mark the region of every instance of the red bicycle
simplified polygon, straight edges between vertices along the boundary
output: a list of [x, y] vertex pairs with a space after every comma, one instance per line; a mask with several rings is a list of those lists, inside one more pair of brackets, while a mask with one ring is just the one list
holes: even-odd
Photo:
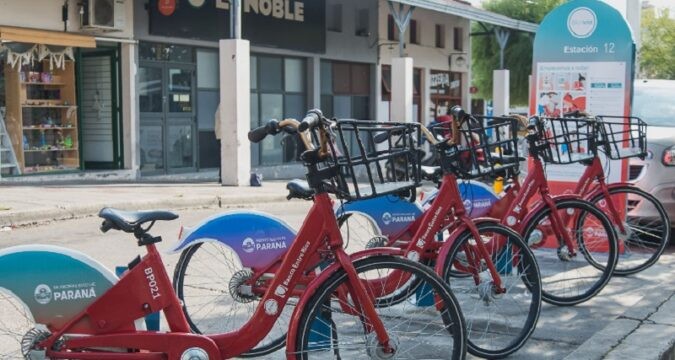
[[[101, 231], [121, 230], [134, 235], [147, 254], [132, 261], [127, 272], [116, 282], [95, 261], [75, 252], [42, 247], [16, 247], [0, 251], [0, 289], [17, 296], [0, 298], [17, 300], [29, 309], [23, 319], [31, 327], [22, 332], [15, 327], [0, 332], [2, 358], [99, 359], [223, 359], [241, 355], [255, 348], [271, 329], [291, 298], [296, 301], [286, 339], [288, 358], [443, 358], [462, 359], [466, 352], [464, 323], [456, 300], [447, 285], [427, 267], [393, 254], [392, 250], [376, 249], [350, 256], [346, 254], [328, 193], [346, 190], [331, 184], [345, 182], [340, 174], [349, 168], [345, 159], [328, 150], [327, 143], [334, 142], [333, 127], [359, 127], [358, 123], [336, 124], [324, 118], [319, 111], [311, 111], [299, 127], [318, 133], [319, 147], [306, 152], [303, 156], [309, 182], [315, 193], [313, 205], [295, 240], [277, 265], [274, 277], [250, 279], [242, 282], [235, 289], [241, 302], [251, 302], [254, 297], [258, 299], [255, 310], [241, 328], [222, 334], [203, 335], [191, 333], [181, 302], [175, 293], [155, 244], [162, 239], [148, 233], [156, 221], [173, 220], [178, 215], [163, 211], [126, 212], [105, 208], [99, 214], [104, 220]], [[410, 311], [411, 303], [385, 300], [412, 281], [429, 288], [417, 301], [428, 301], [433, 305], [423, 311]], [[157, 311], [163, 311], [168, 324], [168, 332], [145, 331], [135, 326], [135, 320]], [[384, 184], [378, 190], [399, 191], [410, 184]], [[410, 151], [397, 150], [396, 156], [407, 156]], [[322, 271], [317, 275], [318, 264], [324, 264]], [[14, 307], [2, 306], [3, 312]], [[383, 159], [391, 155], [384, 151]]]

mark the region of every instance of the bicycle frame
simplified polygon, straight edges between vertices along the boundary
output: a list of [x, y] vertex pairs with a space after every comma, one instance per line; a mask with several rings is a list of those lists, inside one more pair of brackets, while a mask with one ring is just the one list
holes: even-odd
[[[238, 330], [226, 333], [207, 336], [192, 334], [178, 298], [175, 293], [160, 256], [154, 244], [147, 245], [147, 254], [120, 279], [116, 284], [62, 328], [40, 343], [46, 349], [46, 357], [57, 359], [165, 359], [165, 354], [171, 359], [179, 358], [184, 351], [195, 346], [204, 349], [212, 359], [228, 358], [236, 356], [252, 348], [261, 341], [273, 326], [290, 297], [301, 295], [300, 302], [304, 303], [320, 284], [315, 278], [304, 276], [315, 269], [316, 254], [323, 258], [333, 258], [334, 262], [322, 272], [321, 280], [340, 269], [344, 269], [349, 279], [349, 286], [342, 291], [344, 297], [348, 291], [354, 307], [361, 308], [370, 321], [370, 330], [375, 332], [380, 343], [388, 345], [389, 339], [375, 311], [372, 297], [359, 279], [352, 264], [354, 258], [362, 257], [375, 253], [371, 251], [350, 257], [342, 248], [342, 239], [328, 193], [316, 194], [314, 203], [298, 233], [297, 237], [288, 250], [250, 320]], [[164, 313], [170, 329], [168, 333], [138, 331], [122, 326], [150, 313], [160, 311]], [[54, 345], [74, 324], [87, 319], [94, 324], [97, 332], [91, 336], [74, 337], [66, 339], [59, 350], [51, 350]], [[87, 353], [69, 352], [63, 350], [91, 349], [95, 348], [140, 349], [151, 352], [128, 353], [114, 353], [92, 352]], [[303, 294], [293, 291], [297, 285], [308, 285]], [[302, 309], [297, 306], [292, 317], [297, 320]], [[294, 335], [289, 331], [289, 339], [294, 340]], [[379, 254], [388, 250], [378, 249]]]

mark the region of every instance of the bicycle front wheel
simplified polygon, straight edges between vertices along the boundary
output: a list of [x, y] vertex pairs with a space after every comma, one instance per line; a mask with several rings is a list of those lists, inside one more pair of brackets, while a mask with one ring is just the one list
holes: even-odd
[[[610, 221], [604, 213], [587, 201], [575, 199], [555, 200], [555, 210], [545, 206], [535, 214], [526, 226], [522, 236], [532, 249], [541, 273], [542, 280], [543, 300], [554, 305], [565, 306], [575, 305], [589, 300], [602, 290], [609, 281], [616, 265], [618, 253], [616, 235]], [[553, 225], [553, 215], [559, 220], [562, 228], [556, 230]], [[567, 234], [572, 243], [572, 249], [564, 242], [563, 234]], [[583, 219], [579, 223], [574, 219]], [[596, 259], [590, 263], [589, 258]], [[583, 237], [580, 233], [587, 233]]]
[[[387, 306], [380, 302], [389, 294], [377, 294], [373, 288], [366, 287], [372, 298], [379, 298], [375, 310], [389, 338], [389, 349], [380, 345], [370, 320], [360, 307], [353, 302], [349, 290], [351, 286], [345, 271], [341, 270], [335, 273], [316, 289], [299, 318], [298, 332], [295, 344], [289, 344], [288, 353], [302, 359], [464, 359], [466, 350], [464, 322], [455, 298], [447, 285], [428, 267], [404, 258], [388, 256], [374, 256], [354, 262], [354, 266], [363, 283], [382, 280], [391, 274], [402, 279], [415, 279], [423, 285], [406, 296], [408, 300]], [[402, 285], [403, 289], [410, 288]]]
[[[669, 241], [671, 229], [668, 215], [660, 201], [650, 194], [634, 186], [621, 186], [609, 190], [609, 200], [604, 194], [600, 194], [592, 199], [592, 203], [608, 215], [613, 224], [618, 236], [619, 246], [618, 262], [613, 274], [622, 276], [634, 274], [648, 268], [658, 261]], [[608, 208], [608, 200], [612, 201], [619, 213], [615, 214]], [[601, 267], [603, 261], [596, 261], [593, 257], [589, 257], [589, 262]], [[582, 218], [576, 226], [581, 226]], [[578, 232], [582, 237], [585, 232]]]
[[[477, 225], [480, 239], [476, 240], [468, 229], [455, 239], [444, 264], [444, 278], [450, 285], [459, 302], [467, 327], [469, 351], [473, 355], [489, 359], [505, 357], [515, 352], [525, 344], [535, 329], [540, 312], [542, 297], [540, 274], [534, 256], [519, 234], [507, 227], [494, 223], [482, 223]], [[488, 261], [492, 262], [501, 281], [501, 289], [497, 288], [491, 273], [486, 265]], [[479, 240], [483, 243], [489, 255], [489, 259], [474, 258], [478, 253], [477, 244]], [[469, 276], [457, 277], [452, 274], [453, 271], [461, 272]]]
[[[216, 242], [205, 242], [187, 247], [182, 253], [174, 273], [174, 287], [179, 298], [183, 304], [183, 309], [192, 331], [201, 334], [214, 334], [230, 332], [240, 329], [250, 318], [260, 303], [261, 297], [252, 293], [243, 292], [245, 282], [253, 276], [252, 272], [243, 268], [237, 254], [230, 248]], [[297, 299], [291, 298], [270, 331], [256, 347], [238, 356], [243, 357], [251, 357], [267, 355], [283, 347], [293, 307]]]

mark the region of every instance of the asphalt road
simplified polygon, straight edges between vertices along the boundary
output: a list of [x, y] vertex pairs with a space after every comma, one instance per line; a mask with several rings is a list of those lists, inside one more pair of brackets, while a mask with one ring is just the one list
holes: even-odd
[[[638, 275], [626, 278], [614, 278], [599, 296], [588, 302], [574, 307], [557, 307], [544, 304], [537, 329], [533, 336], [523, 349], [511, 357], [518, 359], [562, 359], [595, 333], [607, 327], [611, 320], [623, 313], [629, 307], [640, 306], [642, 298], [648, 295], [652, 288], [675, 283], [672, 275], [675, 268], [675, 256], [671, 247], [657, 265]], [[137, 246], [134, 238], [128, 234], [112, 231], [104, 235], [97, 229], [101, 221], [95, 217], [81, 218], [0, 232], [0, 248], [22, 244], [47, 244], [63, 246], [84, 252], [110, 268], [127, 263], [143, 251]], [[216, 208], [178, 211], [180, 218], [172, 222], [157, 223], [152, 231], [152, 235], [161, 235], [164, 241], [157, 246], [163, 251], [168, 250], [176, 240], [182, 223], [188, 226], [196, 225], [200, 220], [225, 210]], [[296, 228], [300, 225], [311, 203], [299, 201], [285, 203], [256, 204], [256, 210], [269, 212], [280, 217]], [[167, 254], [163, 258], [171, 275], [179, 256]], [[283, 354], [276, 354], [280, 359]]]

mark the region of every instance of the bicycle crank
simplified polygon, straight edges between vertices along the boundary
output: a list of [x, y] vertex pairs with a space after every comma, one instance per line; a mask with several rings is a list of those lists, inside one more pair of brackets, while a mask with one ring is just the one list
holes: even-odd
[[377, 248], [385, 246], [387, 239], [386, 237], [380, 236], [375, 236], [368, 241], [365, 247], [367, 249]]
[[253, 272], [249, 270], [241, 270], [234, 273], [229, 283], [229, 290], [230, 294], [235, 301], [242, 303], [248, 303], [254, 301], [257, 297], [253, 294], [251, 285], [245, 283], [253, 276]]
[[46, 353], [44, 349], [35, 349], [36, 345], [42, 341], [48, 338], [51, 334], [46, 330], [35, 328], [31, 328], [23, 337], [21, 341], [21, 351], [24, 358], [30, 360], [42, 360], [46, 359]]

